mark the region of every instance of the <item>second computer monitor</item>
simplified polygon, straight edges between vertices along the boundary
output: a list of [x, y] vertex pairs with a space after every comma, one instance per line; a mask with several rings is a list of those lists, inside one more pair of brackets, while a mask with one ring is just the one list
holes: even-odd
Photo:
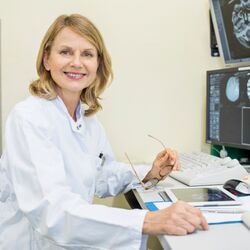
[[250, 149], [250, 67], [246, 68], [233, 68], [207, 71], [207, 106], [206, 141], [209, 143], [234, 147], [239, 148]]

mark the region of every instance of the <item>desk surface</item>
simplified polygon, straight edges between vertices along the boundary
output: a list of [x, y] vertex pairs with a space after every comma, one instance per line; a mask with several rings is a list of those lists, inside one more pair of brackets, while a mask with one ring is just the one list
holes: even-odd
[[[242, 250], [250, 250], [250, 231], [241, 223], [235, 223], [237, 224], [210, 225], [208, 231], [203, 231], [199, 230], [194, 233], [184, 236], [157, 236], [160, 242], [164, 249], [181, 250], [185, 249], [200, 250], [233, 250], [237, 249]], [[182, 184], [169, 177], [163, 182], [159, 183], [159, 190], [143, 192], [143, 193], [138, 192], [135, 190], [133, 191], [135, 196], [142, 208], [146, 209], [144, 202], [155, 200], [155, 201], [160, 199], [158, 192], [161, 189], [165, 187], [169, 188], [173, 187], [186, 186]]]

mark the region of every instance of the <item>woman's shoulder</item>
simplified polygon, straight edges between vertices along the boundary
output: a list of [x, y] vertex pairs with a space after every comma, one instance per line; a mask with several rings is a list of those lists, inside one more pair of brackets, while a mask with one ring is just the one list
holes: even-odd
[[49, 106], [51, 101], [41, 98], [33, 96], [29, 96], [29, 97], [22, 101], [16, 104], [10, 113], [9, 117], [12, 118], [17, 118], [23, 120], [40, 122], [40, 120], [44, 120], [44, 117], [46, 117], [46, 110], [48, 110], [48, 106]]
[[28, 111], [37, 110], [37, 108], [42, 108], [46, 103], [51, 102], [47, 100], [39, 97], [33, 96], [29, 96], [24, 100], [18, 103], [14, 106], [14, 110], [24, 110]]

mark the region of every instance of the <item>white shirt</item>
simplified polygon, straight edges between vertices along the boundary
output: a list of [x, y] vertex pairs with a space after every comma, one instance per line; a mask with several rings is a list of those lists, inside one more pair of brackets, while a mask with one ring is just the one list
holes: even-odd
[[[76, 123], [70, 116], [63, 102], [59, 97], [51, 101], [35, 97], [31, 97], [16, 105], [6, 121], [5, 150], [1, 159], [0, 178], [0, 250], [54, 250], [69, 249], [73, 250], [84, 249], [109, 249], [126, 250], [139, 249], [142, 242], [142, 228], [146, 210], [128, 210], [91, 204], [95, 194], [100, 197], [112, 196], [130, 190], [132, 184], [137, 182], [129, 166], [115, 161], [110, 145], [107, 139], [103, 128], [95, 116], [87, 118], [83, 114], [79, 104]], [[105, 164], [101, 167], [99, 156], [101, 152], [106, 157]], [[142, 179], [148, 171], [147, 166], [139, 170]]]

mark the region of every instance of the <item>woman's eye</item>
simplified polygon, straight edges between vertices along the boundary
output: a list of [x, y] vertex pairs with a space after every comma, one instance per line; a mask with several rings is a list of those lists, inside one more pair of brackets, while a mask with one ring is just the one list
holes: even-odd
[[89, 52], [85, 52], [84, 51], [83, 56], [88, 57], [93, 57], [94, 56], [93, 53]]
[[70, 53], [70, 51], [66, 50], [62, 50], [61, 52], [60, 50], [60, 54], [65, 55], [69, 55]]

